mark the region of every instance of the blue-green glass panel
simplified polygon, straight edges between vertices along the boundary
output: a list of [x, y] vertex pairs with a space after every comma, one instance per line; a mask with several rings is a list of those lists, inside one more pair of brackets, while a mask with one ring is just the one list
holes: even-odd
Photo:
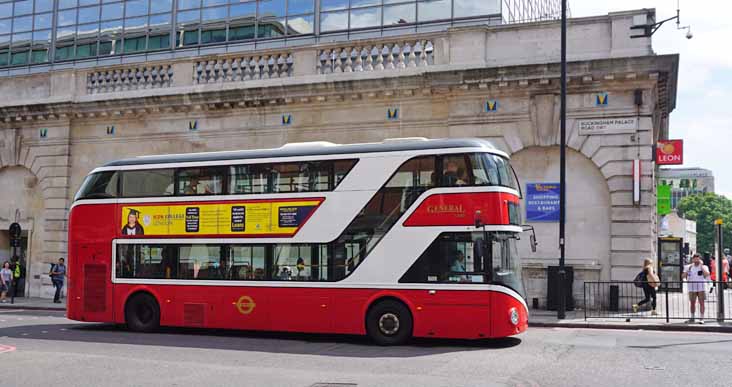
[[75, 7], [77, 6], [77, 0], [59, 0], [59, 9], [63, 9]]
[[288, 0], [287, 6], [288, 8], [288, 15], [300, 14], [313, 13], [314, 11], [314, 0]]
[[51, 28], [53, 15], [52, 13], [47, 13], [43, 14], [39, 14], [34, 16], [34, 29], [40, 29]]
[[29, 51], [25, 51], [21, 52], [15, 52], [11, 54], [11, 65], [23, 65], [28, 64], [29, 55]]
[[172, 12], [172, 0], [152, 0], [150, 6], [150, 12], [153, 13], [157, 13]]
[[79, 8], [78, 21], [79, 24], [85, 23], [89, 23], [99, 21], [100, 15], [100, 6], [95, 6], [93, 7]]
[[72, 9], [65, 11], [59, 11], [57, 14], [57, 26], [64, 26], [76, 24], [77, 9]]
[[123, 3], [115, 3], [111, 4], [106, 4], [102, 6], [102, 20], [121, 19], [123, 16], [124, 8]]
[[29, 15], [27, 16], [15, 17], [13, 20], [13, 32], [19, 32], [28, 31], [32, 30], [33, 16]]
[[36, 64], [40, 63], [44, 63], [48, 61], [48, 49], [35, 49], [31, 51], [31, 63]]
[[16, 16], [22, 15], [29, 14], [33, 13], [33, 1], [31, 0], [26, 0], [24, 1], [19, 1], [15, 2], [14, 13], [13, 15]]
[[[37, 13], [48, 12], [53, 10], [53, 0], [35, 0], [35, 8], [34, 12]], [[0, 14], [2, 14], [1, 11]]]
[[285, 0], [261, 0], [259, 3], [258, 18], [261, 19], [267, 17], [277, 17], [285, 15]]
[[131, 1], [127, 1], [125, 5], [125, 17], [130, 17], [146, 15], [148, 14], [148, 0], [133, 0]]

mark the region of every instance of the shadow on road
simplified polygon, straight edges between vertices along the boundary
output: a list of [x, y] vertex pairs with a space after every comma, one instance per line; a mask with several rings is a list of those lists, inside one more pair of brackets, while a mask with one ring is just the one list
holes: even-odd
[[313, 334], [185, 328], [162, 328], [156, 333], [145, 334], [131, 332], [120, 326], [111, 324], [79, 324], [52, 324], [28, 325], [0, 328], [0, 337], [27, 339], [95, 343], [228, 350], [348, 357], [368, 358], [373, 357], [415, 357], [446, 353], [482, 350], [499, 350], [513, 347], [521, 343], [521, 339], [515, 338], [472, 340], [414, 339], [408, 345], [395, 347], [384, 347], [373, 344], [366, 336]]
[[671, 347], [682, 346], [695, 345], [714, 344], [727, 343], [732, 342], [732, 340], [712, 340], [714, 341], [692, 342], [674, 343], [658, 345], [638, 346], [627, 346], [627, 348], [640, 349], [663, 349]]

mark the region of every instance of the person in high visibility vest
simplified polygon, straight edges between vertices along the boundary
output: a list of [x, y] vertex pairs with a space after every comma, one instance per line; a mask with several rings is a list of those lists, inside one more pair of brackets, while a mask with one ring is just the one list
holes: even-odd
[[12, 296], [13, 298], [17, 297], [17, 293], [19, 281], [23, 277], [24, 273], [20, 260], [18, 256], [14, 256], [12, 259], [12, 267], [13, 275], [12, 284], [13, 292]]

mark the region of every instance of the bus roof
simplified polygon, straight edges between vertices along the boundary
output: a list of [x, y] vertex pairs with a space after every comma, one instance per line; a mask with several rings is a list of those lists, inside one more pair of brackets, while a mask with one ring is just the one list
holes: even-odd
[[459, 148], [481, 148], [503, 154], [503, 152], [497, 151], [493, 144], [486, 140], [475, 138], [449, 139], [402, 138], [388, 139], [378, 143], [344, 144], [337, 144], [324, 142], [288, 143], [279, 148], [255, 150], [246, 150], [163, 155], [143, 156], [118, 160], [107, 163], [103, 167], [155, 164], [198, 162], [251, 159], [308, 156], [359, 154], [367, 153], [411, 151], [420, 150]]

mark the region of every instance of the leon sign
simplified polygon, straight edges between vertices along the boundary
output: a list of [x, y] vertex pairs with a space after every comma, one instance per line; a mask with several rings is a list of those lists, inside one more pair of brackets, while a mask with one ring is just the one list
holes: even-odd
[[662, 140], [657, 142], [656, 147], [656, 165], [678, 165], [683, 164], [683, 140]]

